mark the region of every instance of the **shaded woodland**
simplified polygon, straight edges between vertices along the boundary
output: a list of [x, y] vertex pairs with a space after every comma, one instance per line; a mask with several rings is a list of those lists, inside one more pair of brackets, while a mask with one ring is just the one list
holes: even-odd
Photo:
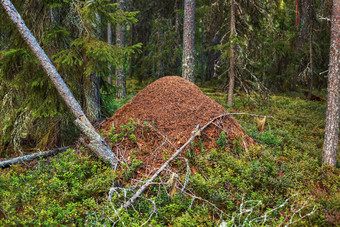
[[337, 151], [339, 141], [340, 69], [340, 1], [302, 0], [245, 1], [241, 0], [170, 0], [164, 1], [110, 0], [78, 1], [68, 0], [18, 1], [0, 0], [0, 144], [0, 225], [66, 225], [169, 226], [265, 226], [298, 225], [335, 226], [340, 224], [339, 189], [340, 175]]

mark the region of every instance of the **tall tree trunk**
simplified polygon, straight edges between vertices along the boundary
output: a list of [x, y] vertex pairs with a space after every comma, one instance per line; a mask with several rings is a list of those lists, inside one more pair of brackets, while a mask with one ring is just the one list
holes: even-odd
[[233, 0], [231, 0], [231, 10], [230, 35], [231, 39], [230, 52], [230, 62], [229, 81], [228, 101], [227, 104], [230, 107], [234, 106], [233, 105], [233, 98], [235, 79], [235, 66], [234, 45], [233, 40], [236, 33], [235, 24], [236, 23], [235, 18], [235, 1]]
[[[112, 26], [110, 22], [107, 25], [107, 40], [108, 44], [110, 44], [111, 46], [112, 42]], [[112, 85], [112, 77], [111, 74], [108, 78], [108, 83]], [[111, 65], [107, 66], [109, 67], [109, 71], [112, 72], [112, 67]]]
[[53, 84], [65, 102], [72, 112], [75, 117], [78, 119], [74, 122], [81, 131], [90, 138], [90, 144], [87, 144], [97, 155], [109, 161], [113, 165], [117, 165], [117, 159], [108, 145], [101, 137], [98, 133], [95, 132], [94, 128], [88, 119], [85, 115], [80, 106], [67, 86], [48, 57], [40, 46], [35, 38], [25, 24], [21, 17], [12, 4], [9, 0], [2, 0], [0, 1], [6, 12], [31, 50], [37, 58]]
[[182, 69], [182, 77], [188, 80], [194, 84], [194, 42], [195, 28], [194, 30], [195, 24], [195, 10], [196, 4], [195, 0], [185, 0], [184, 17], [184, 21], [183, 42], [183, 48]]
[[[176, 0], [175, 3], [174, 7], [175, 13], [175, 26], [176, 38], [176, 42], [179, 47], [183, 44], [182, 39], [183, 36], [181, 36], [182, 33], [181, 28], [183, 28], [182, 24], [183, 20], [180, 11], [182, 7], [182, 0]], [[176, 55], [176, 59], [174, 64], [173, 67], [175, 69], [174, 71], [176, 75], [179, 75], [181, 67], [181, 57], [183, 56]]]
[[[129, 73], [129, 77], [131, 78], [133, 77], [134, 69], [134, 56], [131, 56], [130, 59]], [[130, 25], [130, 44], [128, 45], [132, 46], [134, 42], [134, 25]]]
[[[295, 4], [296, 6], [296, 17], [295, 22], [296, 30], [296, 34], [299, 34], [299, 21], [300, 17], [299, 12], [300, 12], [299, 7], [299, 0], [296, 0]], [[298, 44], [299, 42], [298, 35], [296, 39], [296, 43], [295, 50], [297, 54], [298, 52], [298, 48], [299, 50], [298, 46], [300, 44]]]
[[[116, 85], [119, 90], [117, 94], [117, 98], [123, 98], [126, 94], [126, 77], [125, 66], [125, 62], [124, 60], [121, 66], [122, 67], [117, 67], [115, 75], [116, 75]], [[116, 35], [116, 44], [119, 46], [124, 47], [125, 45], [125, 35], [126, 29], [123, 25], [119, 24], [117, 24]], [[119, 0], [119, 9], [123, 11], [125, 11], [126, 7], [126, 0]]]
[[[158, 47], [158, 51], [157, 56], [158, 54], [157, 61], [157, 77], [160, 78], [164, 76], [164, 72], [163, 57], [163, 30], [160, 25], [160, 27], [157, 30], [158, 34], [157, 35], [158, 43], [159, 43]], [[163, 8], [162, 1], [158, 1], [158, 21], [162, 21], [162, 10]]]
[[328, 85], [327, 107], [326, 118], [326, 122], [324, 143], [323, 150], [323, 165], [328, 164], [332, 166], [336, 166], [337, 148], [338, 144], [339, 124], [339, 113], [340, 97], [339, 93], [340, 85], [340, 25], [340, 0], [333, 0], [333, 4], [331, 26], [331, 35], [330, 58], [329, 66]]
[[314, 7], [313, 0], [309, 0], [310, 2], [310, 11], [309, 9], [310, 15], [310, 26], [309, 43], [309, 69], [310, 67], [309, 74], [309, 92], [307, 98], [307, 99], [311, 100], [313, 87], [313, 31], [314, 23], [313, 19]]
[[296, 52], [299, 52], [302, 47], [308, 42], [308, 37], [310, 21], [312, 18], [311, 12], [312, 0], [296, 0], [296, 29], [297, 33], [296, 48]]
[[203, 86], [204, 82], [204, 26], [203, 19], [202, 17], [201, 28], [201, 37], [202, 35], [201, 44], [201, 86]]
[[95, 75], [96, 74], [92, 74], [88, 79], [87, 77], [88, 82], [88, 86], [86, 86], [86, 105], [85, 112], [90, 121], [93, 122], [97, 121], [100, 117], [101, 112], [100, 111], [100, 77]]
[[[88, 77], [86, 78], [86, 82], [84, 87], [85, 89], [84, 94], [85, 92], [86, 101], [85, 99], [86, 102], [84, 110], [86, 115], [89, 119], [92, 123], [93, 122], [97, 121], [100, 117], [101, 112], [100, 111], [100, 75], [95, 75], [97, 74], [93, 73]], [[99, 40], [100, 39], [102, 32], [100, 28], [98, 26], [97, 30], [97, 34]], [[96, 13], [96, 18], [100, 25], [101, 19], [98, 13]]]

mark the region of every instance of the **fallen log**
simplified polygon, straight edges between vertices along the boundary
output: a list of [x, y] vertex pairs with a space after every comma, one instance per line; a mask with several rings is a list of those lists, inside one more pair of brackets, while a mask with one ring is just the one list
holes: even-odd
[[0, 167], [3, 168], [9, 167], [11, 165], [18, 164], [27, 161], [33, 161], [31, 160], [37, 159], [41, 157], [46, 157], [55, 155], [68, 149], [70, 147], [60, 147], [62, 148], [58, 148], [43, 152], [36, 153], [24, 156], [19, 157], [4, 161], [0, 162]]

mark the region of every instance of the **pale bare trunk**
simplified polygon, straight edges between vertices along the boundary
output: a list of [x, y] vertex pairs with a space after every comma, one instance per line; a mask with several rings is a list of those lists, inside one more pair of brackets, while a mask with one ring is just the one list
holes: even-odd
[[183, 42], [183, 49], [182, 70], [182, 77], [194, 83], [194, 39], [195, 29], [194, 31], [195, 23], [195, 10], [196, 4], [195, 0], [185, 0], [184, 17], [184, 21]]
[[[120, 67], [117, 67], [115, 75], [116, 75], [116, 85], [119, 90], [117, 94], [117, 98], [123, 98], [126, 94], [126, 74], [124, 64], [125, 66], [125, 62], [124, 61]], [[120, 24], [117, 24], [116, 35], [116, 45], [123, 47], [125, 46], [125, 31], [126, 31], [124, 26]], [[119, 9], [125, 11], [126, 5], [126, 0], [119, 0]]]
[[233, 105], [233, 98], [235, 79], [235, 68], [234, 43], [233, 39], [236, 33], [235, 24], [236, 23], [235, 18], [235, 4], [234, 0], [231, 0], [231, 11], [230, 34], [231, 38], [230, 53], [230, 62], [229, 81], [228, 101], [227, 104], [230, 107], [234, 106]]
[[339, 94], [340, 82], [340, 64], [339, 66], [340, 58], [340, 1], [337, 0], [333, 0], [333, 4], [331, 26], [331, 36], [330, 57], [328, 83], [327, 109], [326, 116], [326, 122], [324, 143], [323, 150], [323, 165], [327, 164], [332, 166], [336, 166], [337, 149], [338, 145], [339, 123], [339, 112], [340, 98]]

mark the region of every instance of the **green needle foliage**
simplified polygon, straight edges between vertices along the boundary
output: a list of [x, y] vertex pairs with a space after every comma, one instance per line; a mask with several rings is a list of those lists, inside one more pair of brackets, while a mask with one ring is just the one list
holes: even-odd
[[[13, 2], [23, 19], [54, 64], [61, 75], [87, 114], [91, 116], [93, 98], [90, 94], [95, 87], [93, 81], [99, 79], [104, 84], [109, 76], [114, 76], [109, 65], [113, 68], [124, 64], [124, 59], [128, 59], [132, 56], [138, 54], [141, 47], [141, 43], [125, 47], [110, 45], [106, 42], [103, 31], [109, 23], [114, 24], [121, 23], [129, 26], [137, 21], [135, 17], [138, 12], [124, 12], [117, 9], [117, 4], [113, 4], [106, 0], [88, 1], [23, 1], [19, 0]], [[72, 118], [69, 112], [53, 86], [49, 81], [42, 68], [2, 9], [0, 9], [1, 30], [0, 73], [0, 98], [1, 102], [0, 115], [0, 148], [5, 144], [9, 144], [20, 150], [19, 142], [23, 139], [35, 142], [41, 148], [63, 142], [70, 142], [65, 138], [72, 138]], [[115, 91], [113, 86], [107, 84], [101, 88], [103, 92]]]

